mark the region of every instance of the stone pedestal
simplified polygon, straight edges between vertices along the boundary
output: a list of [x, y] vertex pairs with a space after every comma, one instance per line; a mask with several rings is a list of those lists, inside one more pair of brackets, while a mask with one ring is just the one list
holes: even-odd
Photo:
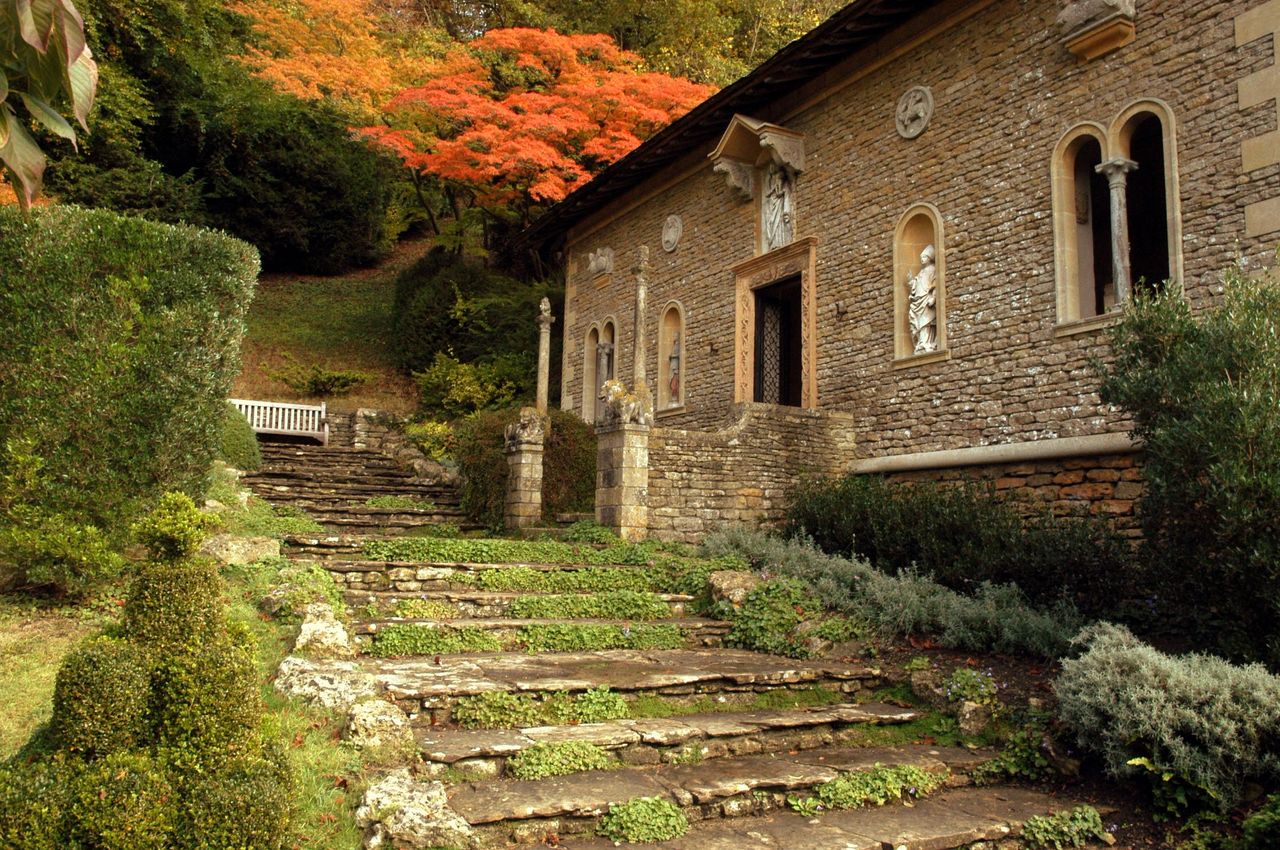
[[644, 540], [648, 532], [648, 446], [650, 426], [645, 424], [609, 424], [597, 426], [598, 451], [597, 458], [596, 518], [599, 524], [613, 531], [626, 541]]
[[504, 513], [504, 524], [507, 529], [514, 530], [532, 526], [542, 522], [542, 506], [544, 431], [541, 418], [532, 408], [524, 408], [521, 413], [521, 421], [508, 427], [506, 435], [506, 455], [509, 472]]

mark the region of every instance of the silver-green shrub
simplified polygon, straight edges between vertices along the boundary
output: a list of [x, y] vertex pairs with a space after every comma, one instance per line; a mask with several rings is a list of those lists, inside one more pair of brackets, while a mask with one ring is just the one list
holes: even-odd
[[1102, 756], [1109, 771], [1117, 775], [1141, 775], [1143, 767], [1130, 761], [1143, 758], [1162, 772], [1171, 771], [1175, 780], [1206, 793], [1225, 809], [1239, 801], [1245, 782], [1280, 778], [1280, 679], [1260, 665], [1237, 666], [1215, 656], [1196, 653], [1182, 656], [1166, 655], [1139, 640], [1123, 627], [1101, 622], [1082, 631], [1074, 642], [1085, 650], [1079, 657], [1065, 660], [1055, 686], [1061, 719], [1072, 728], [1081, 746]]
[[760, 532], [736, 529], [708, 537], [705, 548], [711, 557], [733, 555], [746, 559], [756, 570], [775, 575], [779, 574], [804, 580], [827, 606], [891, 634], [932, 636], [942, 646], [968, 650], [1030, 653], [1055, 658], [1064, 652], [1081, 623], [1078, 613], [1065, 604], [1045, 611], [1031, 607], [1016, 586], [983, 584], [972, 597], [957, 593], [928, 578], [909, 572], [895, 577], [877, 571], [864, 562], [826, 555], [807, 541], [772, 537]]

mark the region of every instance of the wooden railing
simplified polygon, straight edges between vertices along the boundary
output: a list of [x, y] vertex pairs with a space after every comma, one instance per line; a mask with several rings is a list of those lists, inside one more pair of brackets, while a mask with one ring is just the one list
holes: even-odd
[[230, 399], [231, 403], [244, 415], [256, 433], [308, 437], [320, 440], [324, 446], [329, 443], [329, 429], [326, 406], [323, 402], [318, 406], [251, 400]]

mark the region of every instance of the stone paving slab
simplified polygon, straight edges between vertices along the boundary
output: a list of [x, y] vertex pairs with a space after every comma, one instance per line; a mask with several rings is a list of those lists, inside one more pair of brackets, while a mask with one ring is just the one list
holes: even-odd
[[651, 690], [673, 686], [725, 682], [733, 684], [778, 686], [830, 680], [845, 681], [876, 677], [879, 672], [860, 665], [826, 661], [801, 661], [740, 650], [719, 649], [715, 650], [624, 650], [534, 655], [511, 653], [452, 655], [435, 658], [365, 659], [361, 662], [395, 698], [450, 698], [496, 690], [537, 692], [580, 691], [605, 685], [619, 691]]
[[862, 705], [852, 704], [800, 709], [686, 715], [672, 718], [628, 719], [600, 723], [526, 728], [517, 730], [456, 729], [427, 727], [417, 732], [419, 746], [426, 761], [451, 764], [464, 759], [508, 756], [539, 742], [584, 741], [606, 748], [615, 748], [640, 743], [656, 746], [676, 746], [690, 741], [833, 724], [882, 723], [907, 722], [921, 716], [918, 711], [874, 703]]
[[[913, 764], [940, 770], [944, 767], [927, 746], [875, 749], [854, 760], [830, 759], [827, 764], [794, 755], [754, 755], [719, 758], [692, 765], [667, 765], [657, 768], [632, 768], [587, 772], [541, 780], [512, 780], [465, 783], [450, 790], [450, 806], [473, 825], [532, 818], [591, 817], [608, 810], [609, 805], [644, 796], [660, 796], [684, 807], [712, 803], [756, 791], [783, 792], [809, 788], [835, 778], [849, 763], [868, 768], [876, 764]], [[966, 817], [978, 817], [975, 813], [964, 812]], [[823, 752], [817, 749], [805, 755]], [[845, 751], [826, 750], [834, 754]]]
[[[662, 850], [886, 850], [952, 850], [977, 841], [996, 841], [1018, 831], [1027, 818], [1074, 804], [1034, 791], [1016, 788], [963, 788], [938, 794], [911, 807], [898, 805], [827, 813], [811, 819], [792, 812], [780, 811], [761, 817], [696, 822], [686, 836], [656, 845]], [[567, 837], [560, 845], [568, 850], [641, 850], [655, 845], [614, 844], [601, 838]]]

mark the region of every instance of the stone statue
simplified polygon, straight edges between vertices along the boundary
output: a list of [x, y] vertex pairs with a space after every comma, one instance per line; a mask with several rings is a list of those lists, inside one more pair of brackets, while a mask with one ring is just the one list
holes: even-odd
[[680, 336], [677, 332], [673, 337], [669, 356], [668, 406], [678, 406], [680, 402], [681, 362], [681, 351]]
[[924, 248], [920, 256], [921, 266], [919, 272], [914, 275], [909, 274], [906, 282], [909, 296], [909, 325], [914, 345], [914, 353], [919, 354], [935, 351], [937, 347], [937, 339], [936, 278], [935, 247], [931, 244]]
[[540, 317], [545, 318], [550, 318], [552, 314], [551, 309], [551, 304], [548, 297], [543, 297], [541, 300], [539, 305]]
[[541, 443], [545, 435], [545, 427], [543, 418], [535, 408], [525, 407], [520, 410], [519, 419], [515, 422], [508, 425], [505, 430], [505, 442], [508, 451], [512, 451], [521, 444], [530, 443]]
[[764, 193], [762, 200], [762, 235], [763, 251], [768, 252], [789, 244], [793, 241], [794, 235], [793, 210], [794, 202], [794, 189], [792, 179], [786, 170], [774, 164], [770, 164], [766, 171]]
[[597, 414], [597, 425], [605, 427], [630, 424], [653, 425], [652, 404], [647, 389], [641, 387], [630, 393], [622, 380], [609, 380], [602, 386], [603, 396]]

